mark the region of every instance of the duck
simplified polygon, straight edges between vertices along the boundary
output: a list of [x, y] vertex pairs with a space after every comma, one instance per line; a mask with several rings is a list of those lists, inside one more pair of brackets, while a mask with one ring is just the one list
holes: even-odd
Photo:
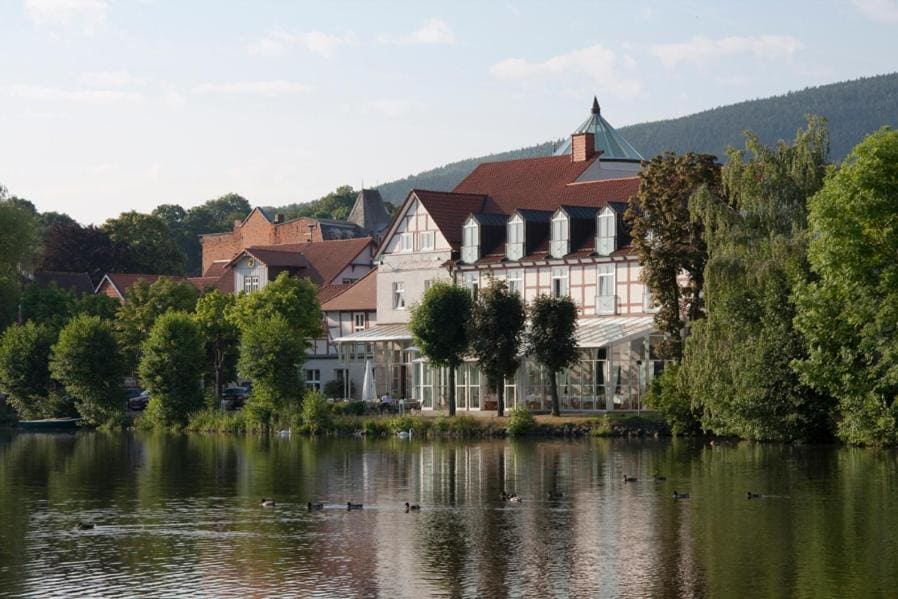
[[405, 510], [406, 512], [413, 511], [419, 511], [421, 510], [421, 506], [417, 504], [409, 504], [409, 502], [405, 502]]
[[276, 503], [273, 499], [263, 498], [262, 498], [259, 504], [262, 507], [275, 507]]
[[355, 504], [351, 502], [347, 502], [347, 510], [359, 510], [363, 509], [363, 504]]
[[560, 499], [564, 497], [564, 493], [556, 491], [549, 491], [548, 494], [548, 498], [551, 499]]
[[747, 493], [747, 499], [756, 499], [763, 498], [763, 495], [759, 493], [756, 493], [749, 491]]
[[94, 523], [86, 522], [79, 522], [77, 528], [80, 530], [91, 530], [95, 528], [95, 524]]
[[316, 503], [308, 502], [307, 505], [308, 511], [314, 511], [321, 510], [324, 508], [324, 504], [319, 502], [320, 503]]
[[689, 493], [682, 493], [675, 490], [671, 496], [675, 499], [688, 499], [689, 497]]
[[653, 479], [656, 481], [666, 481], [667, 477], [657, 473], [653, 475]]
[[514, 494], [508, 498], [508, 501], [514, 503], [521, 503], [522, 499], [518, 496]]
[[636, 477], [632, 477], [628, 476], [626, 475], [627, 474], [623, 475], [623, 482], [627, 483], [630, 482], [637, 482], [638, 479]]

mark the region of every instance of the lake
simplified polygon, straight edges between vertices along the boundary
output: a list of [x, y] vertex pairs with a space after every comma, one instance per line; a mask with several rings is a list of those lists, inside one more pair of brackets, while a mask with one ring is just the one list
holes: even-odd
[[[332, 597], [619, 597], [872, 597], [898, 594], [898, 478], [894, 451], [830, 447], [741, 444], [716, 445], [688, 440], [485, 441], [479, 442], [280, 438], [187, 435], [0, 433], [0, 595], [204, 596], [290, 595]], [[519, 494], [522, 503], [501, 502], [502, 490]], [[328, 503], [322, 511], [308, 512], [307, 501]], [[346, 501], [364, 503], [364, 510], [347, 512]], [[405, 513], [404, 502], [420, 503], [422, 511]], [[275, 498], [276, 508], [260, 507], [262, 497]], [[689, 499], [673, 500], [673, 490], [690, 493]], [[746, 499], [748, 490], [764, 494], [763, 499]], [[94, 529], [79, 530], [78, 522], [94, 523]], [[639, 478], [625, 483], [624, 474]]]

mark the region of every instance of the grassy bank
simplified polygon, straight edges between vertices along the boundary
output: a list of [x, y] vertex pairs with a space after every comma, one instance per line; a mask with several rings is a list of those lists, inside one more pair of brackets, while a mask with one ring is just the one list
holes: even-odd
[[271, 425], [265, 426], [250, 422], [243, 412], [225, 412], [210, 410], [194, 414], [186, 427], [188, 431], [206, 433], [276, 433], [286, 429], [292, 433], [309, 435], [387, 437], [412, 430], [412, 435], [423, 438], [487, 438], [511, 436], [530, 437], [613, 437], [636, 436], [668, 436], [670, 430], [660, 417], [654, 414], [609, 414], [598, 416], [569, 416], [555, 417], [544, 415], [534, 416], [530, 424], [521, 427], [513, 415], [507, 417], [459, 415], [453, 418], [438, 413], [428, 414], [393, 416], [367, 415], [325, 415], [313, 423], [303, 419], [301, 413], [276, 417]]

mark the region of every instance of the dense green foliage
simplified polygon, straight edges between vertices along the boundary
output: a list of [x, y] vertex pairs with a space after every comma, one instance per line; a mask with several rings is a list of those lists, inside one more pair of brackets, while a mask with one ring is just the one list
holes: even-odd
[[71, 402], [65, 400], [50, 375], [49, 364], [51, 349], [57, 338], [56, 330], [51, 327], [29, 322], [23, 325], [13, 325], [8, 327], [0, 338], [0, 389], [7, 393], [9, 402], [23, 419], [46, 418], [68, 415], [71, 411]]
[[677, 363], [670, 363], [661, 374], [653, 380], [646, 397], [646, 405], [656, 411], [662, 416], [669, 426], [673, 435], [698, 433], [700, 429], [700, 424], [688, 392], [688, 382], [683, 378], [684, 371]]
[[236, 302], [236, 296], [222, 293], [218, 290], [212, 290], [199, 298], [196, 304], [194, 317], [200, 329], [206, 354], [207, 373], [212, 384], [215, 399], [220, 399], [222, 389], [225, 383], [236, 378], [236, 366], [239, 353], [240, 330], [230, 315]]
[[139, 272], [138, 265], [131, 263], [132, 252], [127, 240], [113, 241], [107, 232], [95, 226], [82, 226], [74, 222], [56, 224], [45, 230], [42, 236], [41, 248], [35, 264], [35, 270], [65, 272], [87, 272], [94, 284], [98, 284], [106, 273], [131, 272]]
[[244, 330], [258, 321], [272, 318], [278, 316], [284, 319], [288, 327], [303, 341], [319, 337], [321, 332], [321, 315], [316, 286], [308, 279], [292, 277], [286, 272], [281, 272], [276, 279], [257, 292], [246, 294], [241, 294], [231, 313], [235, 323]]
[[438, 281], [426, 290], [420, 303], [412, 307], [409, 329], [416, 345], [434, 367], [447, 367], [449, 371], [448, 390], [448, 408], [450, 416], [454, 416], [456, 409], [456, 398], [455, 371], [461, 364], [465, 353], [469, 347], [467, 324], [470, 318], [472, 309], [472, 299], [468, 290], [450, 283]]
[[536, 427], [536, 422], [534, 417], [530, 410], [523, 406], [517, 406], [509, 412], [506, 428], [509, 436], [513, 437], [526, 435], [532, 432]]
[[493, 280], [480, 294], [473, 306], [468, 324], [471, 354], [476, 358], [481, 369], [486, 374], [491, 388], [495, 389], [497, 394], [497, 415], [501, 417], [504, 413], [504, 379], [513, 377], [520, 364], [520, 353], [525, 322], [525, 306], [519, 295], [510, 291], [505, 281]]
[[300, 377], [300, 368], [305, 358], [306, 338], [298, 336], [288, 320], [279, 314], [268, 317], [261, 317], [254, 321], [244, 322], [241, 328], [241, 338], [238, 368], [241, 374], [253, 380], [253, 390], [245, 408], [253, 421], [264, 424], [270, 423], [277, 412], [296, 406], [301, 396], [302, 384]]
[[132, 272], [147, 274], [159, 274], [180, 275], [185, 273], [185, 257], [178, 248], [171, 231], [163, 219], [156, 216], [131, 211], [122, 213], [118, 217], [107, 220], [102, 227], [113, 243], [128, 245], [128, 262]]
[[704, 222], [708, 255], [704, 287], [708, 318], [695, 322], [686, 344], [682, 366], [689, 396], [701, 416], [702, 428], [713, 433], [762, 440], [824, 440], [832, 435], [832, 402], [799, 381], [791, 362], [804, 358], [805, 348], [794, 326], [795, 308], [790, 299], [793, 289], [807, 279], [807, 200], [822, 186], [828, 147], [825, 124], [819, 119], [811, 119], [807, 128], [799, 131], [793, 144], [763, 145], [754, 135], [748, 134], [745, 151], [731, 150], [728, 164], [723, 168], [724, 200], [706, 193], [695, 196], [691, 210]]
[[184, 312], [170, 311], [161, 315], [155, 322], [144, 344], [139, 367], [140, 379], [151, 395], [144, 417], [155, 426], [166, 428], [186, 425], [189, 414], [202, 408], [203, 403], [201, 377], [204, 369], [205, 355], [200, 329], [191, 315]]
[[324, 395], [317, 391], [309, 391], [303, 399], [301, 417], [304, 431], [311, 434], [317, 434], [330, 428], [332, 423], [333, 411], [330, 404], [326, 400]]
[[795, 322], [807, 341], [809, 355], [796, 363], [804, 381], [838, 399], [840, 416], [838, 433], [846, 442], [866, 444], [898, 444], [898, 259], [898, 131], [883, 129], [869, 137], [856, 147], [841, 167], [829, 174], [823, 187], [811, 200], [809, 219], [810, 236], [809, 261], [816, 278], [795, 292], [799, 311]]
[[[889, 74], [809, 88], [763, 99], [750, 100], [674, 119], [618, 127], [618, 131], [646, 158], [667, 152], [686, 153], [690, 152], [705, 153], [724, 158], [728, 147], [741, 145], [744, 129], [753, 130], [762, 144], [771, 144], [781, 139], [789, 139], [795, 130], [804, 124], [806, 113], [821, 115], [829, 119], [832, 157], [837, 160], [844, 158], [855, 144], [884, 125], [898, 127], [898, 74]], [[551, 155], [558, 142], [545, 142], [526, 148], [463, 160], [378, 186], [384, 200], [397, 204], [402, 202], [410, 189], [415, 188], [447, 191], [452, 189], [480, 163]], [[615, 124], [613, 113], [609, 112], [607, 117]]]
[[5, 188], [0, 184], [0, 331], [16, 319], [20, 288], [20, 273], [27, 271], [34, 254], [37, 242], [37, 222], [33, 212], [14, 198], [9, 197]]
[[49, 367], [54, 379], [60, 382], [70, 396], [74, 398], [75, 405], [81, 417], [90, 423], [99, 425], [112, 421], [123, 412], [122, 380], [125, 374], [125, 365], [117, 344], [112, 323], [97, 316], [79, 315], [71, 319], [62, 329], [57, 342], [53, 347]]
[[[630, 198], [625, 217], [631, 225], [634, 249], [643, 267], [641, 278], [648, 286], [658, 310], [654, 318], [657, 328], [666, 335], [659, 352], [666, 358], [677, 359], [682, 355], [682, 331], [685, 324], [703, 316], [702, 292], [707, 252], [701, 220], [690, 215], [690, 199], [700, 190], [718, 199], [721, 195], [720, 169], [713, 156], [702, 154], [691, 154], [678, 155], [666, 153], [648, 161], [639, 174], [640, 182], [638, 193]], [[684, 272], [688, 277], [685, 281], [680, 278]]]
[[548, 372], [553, 416], [560, 416], [560, 405], [558, 393], [557, 378], [558, 371], [570, 366], [579, 359], [579, 354], [575, 335], [577, 316], [577, 307], [569, 297], [565, 296], [555, 298], [541, 294], [530, 306], [530, 327], [526, 338], [527, 354], [535, 359]]
[[170, 310], [186, 312], [192, 312], [197, 301], [197, 290], [189, 283], [162, 277], [150, 284], [144, 280], [140, 280], [130, 287], [127, 300], [119, 310], [115, 325], [119, 343], [130, 372], [135, 369], [140, 360], [143, 343], [147, 338], [157, 318]]

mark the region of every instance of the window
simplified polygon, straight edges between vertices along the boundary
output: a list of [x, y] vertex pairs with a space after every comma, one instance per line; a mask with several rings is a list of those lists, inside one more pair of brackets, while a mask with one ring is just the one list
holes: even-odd
[[257, 291], [260, 287], [260, 280], [259, 276], [254, 276], [246, 275], [243, 279], [243, 290], [248, 293], [250, 292]]
[[508, 287], [510, 292], [516, 293], [523, 298], [523, 284], [524, 274], [523, 269], [519, 270], [515, 270], [509, 271], [507, 278]]
[[597, 229], [596, 250], [598, 254], [607, 256], [614, 252], [617, 248], [616, 228], [617, 220], [616, 213], [610, 208], [606, 207], [598, 216]]
[[353, 284], [359, 279], [355, 278], [343, 278], [342, 280], [342, 284], [344, 285], [348, 285]]
[[399, 252], [409, 252], [413, 251], [413, 237], [411, 233], [401, 233], [399, 239]]
[[476, 262], [479, 258], [479, 233], [477, 223], [470, 218], [463, 228], [462, 261], [470, 264]]
[[555, 298], [563, 297], [568, 295], [568, 271], [567, 267], [556, 267], [552, 269], [552, 280], [551, 284], [552, 296]]
[[524, 255], [524, 224], [521, 215], [516, 215], [508, 221], [507, 230], [506, 257], [510, 260], [520, 260]]
[[425, 231], [418, 234], [419, 240], [419, 250], [424, 251], [429, 251], [434, 249], [434, 231]]
[[305, 377], [305, 384], [307, 389], [314, 390], [321, 390], [320, 370], [316, 369], [307, 369], [304, 371]]
[[615, 283], [615, 265], [611, 263], [597, 265], [597, 291], [596, 310], [598, 314], [612, 314], [616, 313]]
[[393, 308], [397, 310], [405, 310], [404, 283], [401, 281], [396, 281], [392, 283], [393, 297]]
[[356, 332], [365, 330], [366, 326], [366, 316], [364, 312], [357, 312], [353, 314], [353, 331]]
[[476, 300], [478, 294], [479, 288], [479, 272], [475, 271], [465, 273], [464, 278], [464, 284], [466, 288], [471, 292], [472, 298]]
[[569, 223], [567, 215], [562, 212], [558, 212], [552, 217], [551, 226], [551, 233], [550, 252], [552, 257], [559, 258], [569, 253]]

